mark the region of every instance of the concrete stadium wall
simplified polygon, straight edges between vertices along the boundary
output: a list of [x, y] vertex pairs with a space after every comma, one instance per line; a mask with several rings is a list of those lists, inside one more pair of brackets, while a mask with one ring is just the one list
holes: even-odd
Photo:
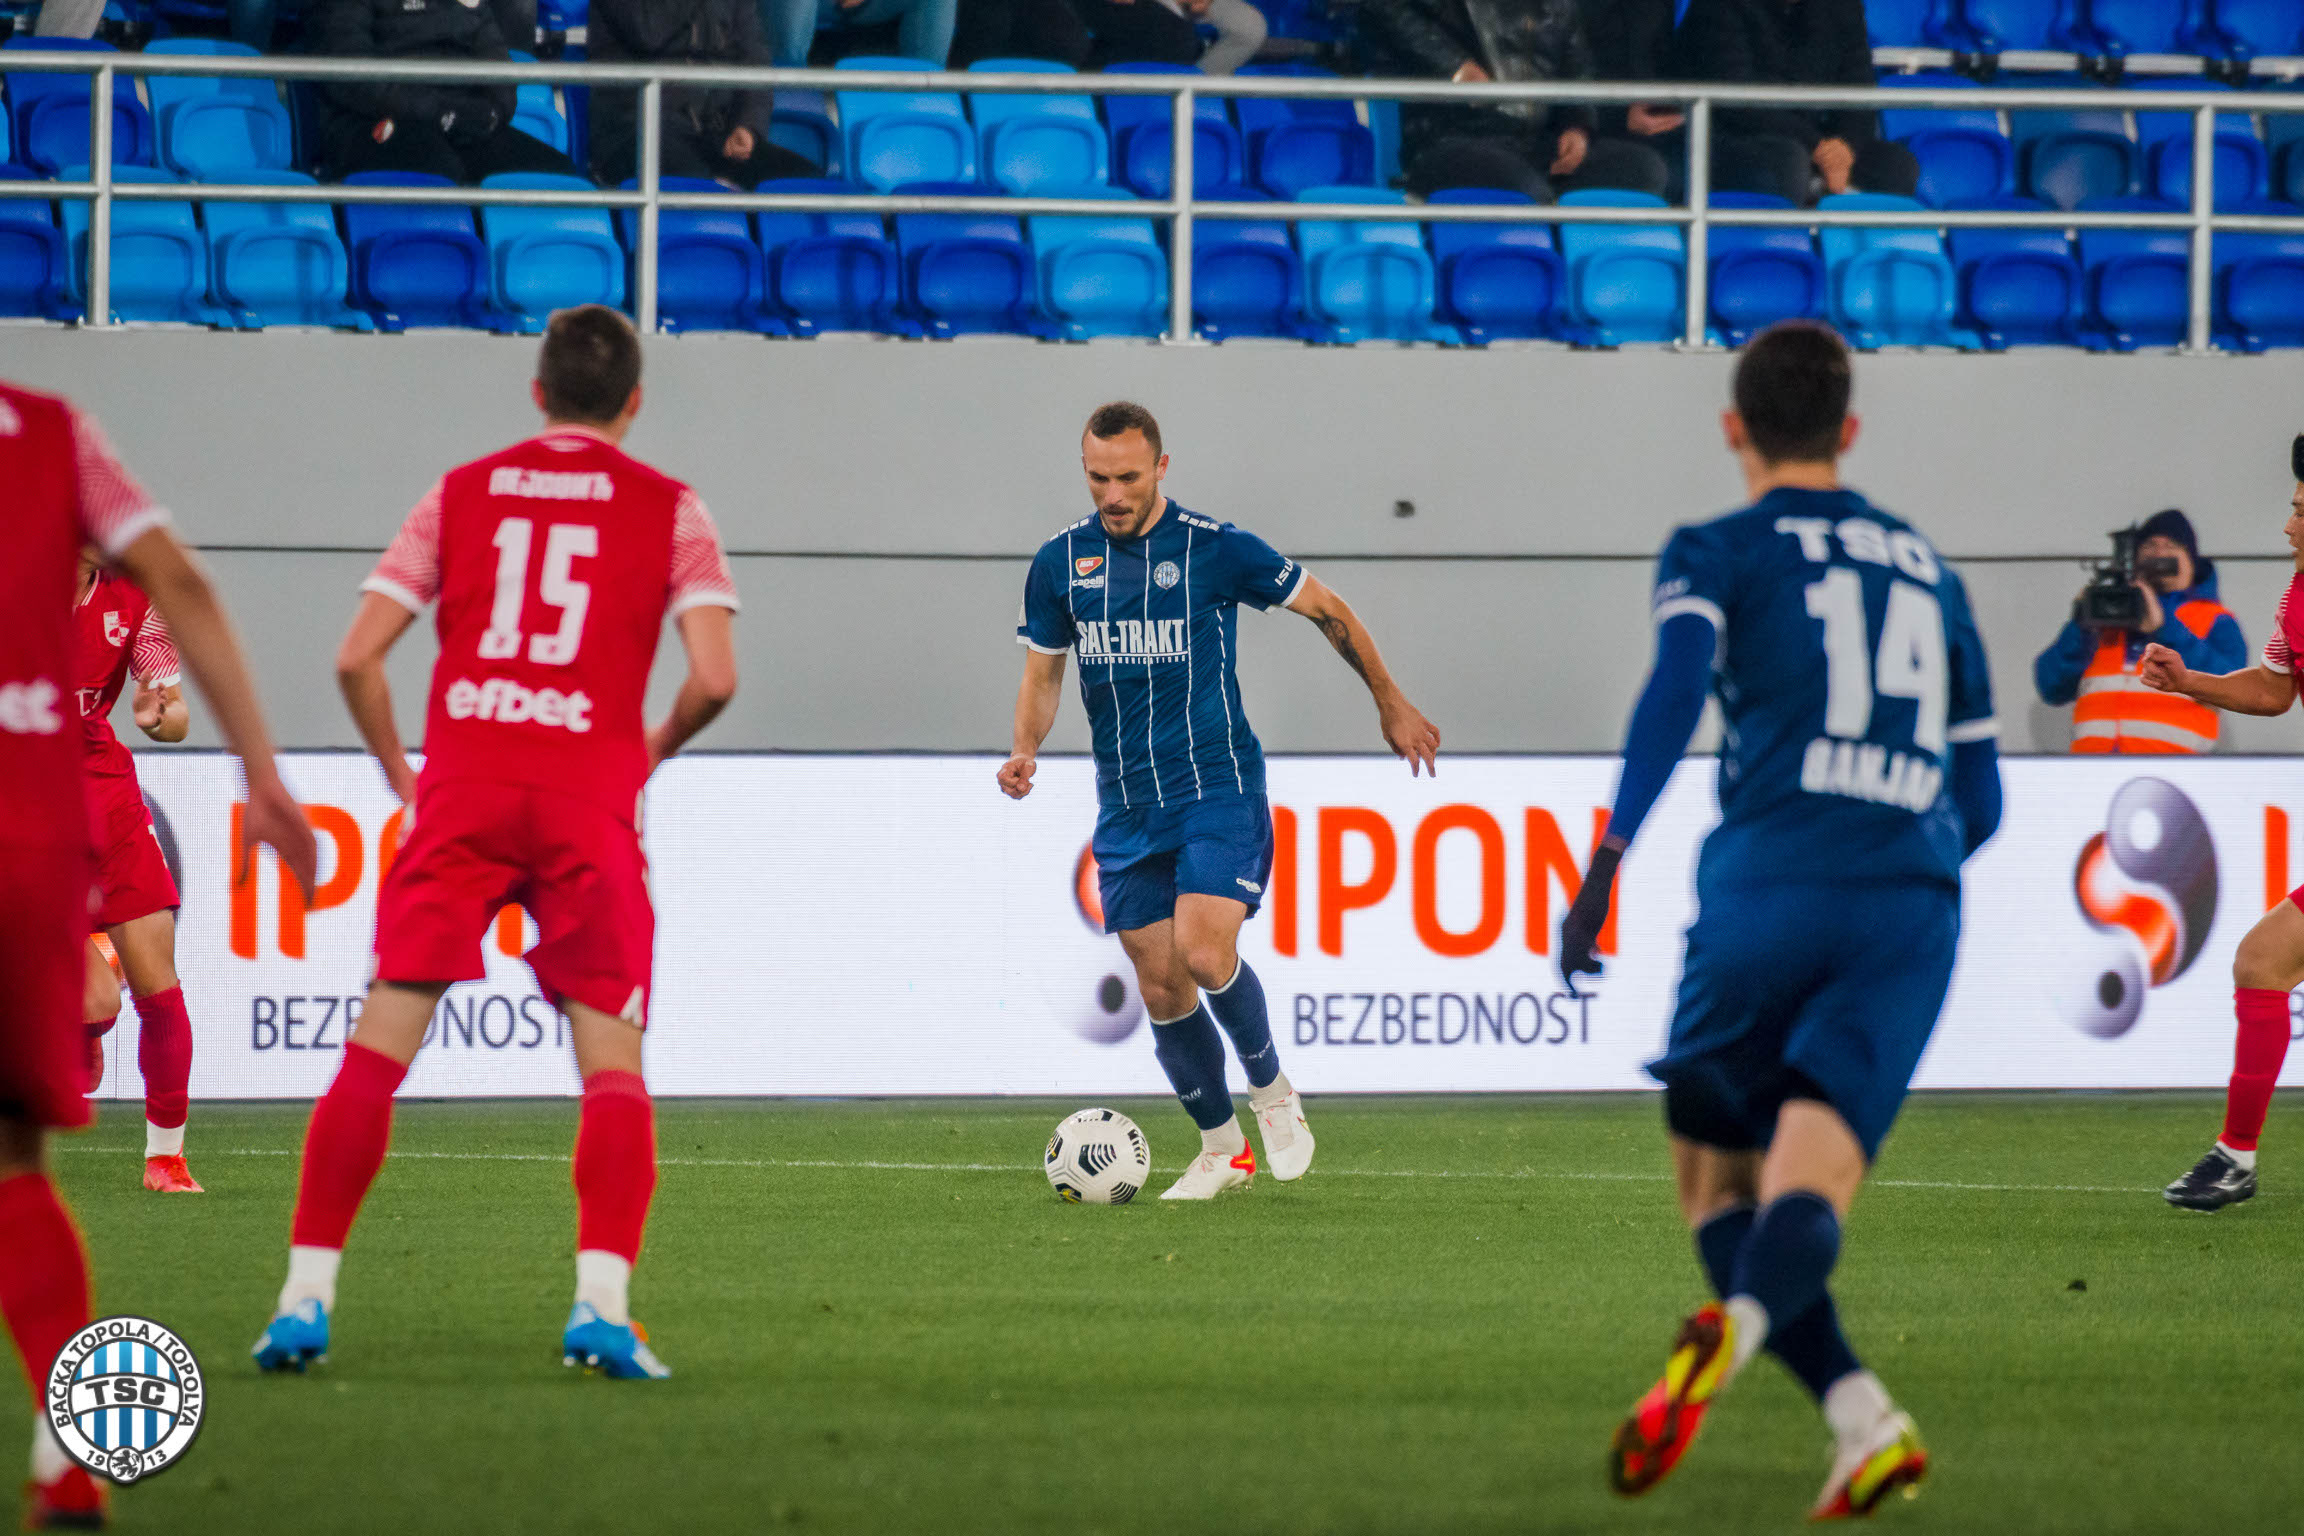
[[[1177, 500], [1253, 528], [1313, 566], [1363, 611], [1404, 683], [1459, 751], [1612, 751], [1646, 662], [1649, 565], [1668, 528], [1742, 499], [1716, 426], [1731, 360], [1654, 351], [1323, 349], [1247, 344], [1189, 348], [690, 337], [651, 344], [647, 409], [630, 447], [699, 487], [722, 526], [748, 606], [739, 630], [745, 691], [706, 742], [721, 748], [1004, 750], [1018, 661], [1010, 638], [1023, 561], [1040, 540], [1087, 509], [1073, 443], [1088, 408], [1115, 395], [1143, 399], [1164, 421]], [[533, 342], [451, 332], [390, 337], [0, 328], [0, 373], [83, 401], [211, 560], [247, 633], [285, 745], [352, 746], [328, 664], [359, 577], [437, 472], [529, 432]], [[2279, 532], [2291, 491], [2285, 445], [2304, 422], [2304, 358], [2097, 357], [2045, 351], [1996, 356], [1880, 355], [1859, 361], [1858, 408], [1866, 424], [1850, 480], [1917, 523], [1964, 568], [1992, 654], [2009, 748], [2057, 751], [2069, 736], [2064, 712], [2037, 705], [2029, 671], [2109, 529], [2171, 504], [2190, 511], [2253, 645], [2290, 573]], [[1277, 751], [1352, 751], [1378, 747], [1364, 694], [1310, 628], [1273, 615], [1252, 624], [1243, 678], [1260, 734]], [[2300, 738], [2287, 721], [2235, 720], [2225, 734], [2233, 750], [2290, 751]], [[430, 648], [420, 631], [395, 671], [411, 726]], [[1077, 709], [1067, 709], [1052, 746], [1084, 747]]]

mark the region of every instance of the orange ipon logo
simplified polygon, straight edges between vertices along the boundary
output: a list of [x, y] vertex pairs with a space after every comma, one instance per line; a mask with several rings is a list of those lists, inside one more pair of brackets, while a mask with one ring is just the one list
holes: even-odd
[[[280, 956], [300, 960], [307, 956], [307, 917], [348, 904], [362, 891], [369, 862], [364, 831], [358, 819], [346, 809], [322, 803], [306, 803], [302, 808], [321, 846], [321, 878], [308, 901], [274, 856], [271, 861], [278, 898], [276, 941]], [[229, 893], [229, 949], [237, 958], [256, 960], [259, 950], [258, 858], [232, 862], [240, 867]], [[405, 825], [405, 809], [395, 809], [377, 831], [374, 884], [379, 886], [399, 851]], [[524, 913], [517, 905], [500, 908], [494, 921], [495, 939], [502, 954], [516, 958], [524, 952]], [[238, 849], [243, 835], [245, 804], [236, 801], [231, 810], [230, 846]]]

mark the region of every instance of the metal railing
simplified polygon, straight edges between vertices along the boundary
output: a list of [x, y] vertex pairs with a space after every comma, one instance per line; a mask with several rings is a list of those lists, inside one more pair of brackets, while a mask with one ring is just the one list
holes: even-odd
[[[1449, 82], [1320, 77], [861, 71], [640, 64], [498, 63], [9, 51], [0, 62], [6, 72], [91, 74], [91, 180], [39, 183], [41, 198], [91, 200], [86, 324], [110, 325], [112, 210], [118, 200], [430, 204], [637, 209], [639, 226], [631, 298], [637, 324], [652, 333], [658, 320], [658, 230], [663, 210], [966, 212], [1146, 217], [1169, 219], [1170, 344], [1192, 343], [1193, 231], [1197, 219], [1675, 225], [1687, 228], [1684, 346], [1709, 346], [1708, 245], [1714, 227], [2181, 229], [2190, 235], [2188, 353], [2213, 352], [2213, 234], [2300, 231], [2304, 216], [2218, 213], [2213, 202], [2217, 113], [2304, 114], [2304, 93], [2076, 89], [1815, 87], [1588, 81], [1462, 85]], [[566, 83], [639, 92], [637, 189], [570, 190], [344, 185], [292, 186], [117, 183], [112, 174], [113, 100], [123, 77], [165, 75], [322, 82]], [[695, 192], [664, 191], [659, 184], [660, 106], [665, 85], [740, 89], [1165, 96], [1171, 98], [1171, 196], [1125, 202], [1030, 196]], [[1193, 121], [1201, 97], [1367, 100], [1500, 106], [1513, 102], [1680, 105], [1687, 115], [1687, 200], [1683, 207], [1627, 207], [1207, 201], [1194, 196]], [[1716, 109], [1722, 107], [2185, 112], [2191, 114], [2191, 204], [2168, 213], [1970, 210], [1724, 209], [1710, 202], [1710, 151]]]

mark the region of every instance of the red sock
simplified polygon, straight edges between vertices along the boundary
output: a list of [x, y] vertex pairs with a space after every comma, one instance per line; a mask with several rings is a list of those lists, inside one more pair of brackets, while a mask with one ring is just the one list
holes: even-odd
[[2220, 1141], [2234, 1150], [2255, 1151], [2290, 1040], [2290, 1001], [2287, 992], [2258, 988], [2238, 988], [2234, 994], [2238, 1025], [2234, 1071], [2229, 1083], [2226, 1118]]
[[361, 1203], [385, 1157], [389, 1141], [393, 1096], [408, 1069], [379, 1052], [350, 1043], [332, 1086], [315, 1105], [305, 1143], [291, 1240], [294, 1245], [341, 1249]]
[[605, 1069], [586, 1079], [573, 1165], [573, 1179], [579, 1202], [578, 1251], [605, 1251], [636, 1262], [656, 1175], [652, 1101], [640, 1075]]
[[32, 1171], [0, 1181], [0, 1310], [22, 1356], [36, 1406], [41, 1401], [48, 1369], [77, 1331], [91, 1320], [87, 1262], [81, 1235], [47, 1175]]
[[193, 1049], [192, 1029], [180, 986], [149, 996], [139, 996], [134, 1000], [140, 1021], [138, 1060], [145, 1090], [145, 1115], [150, 1124], [164, 1128], [182, 1127], [187, 1119], [189, 1078]]

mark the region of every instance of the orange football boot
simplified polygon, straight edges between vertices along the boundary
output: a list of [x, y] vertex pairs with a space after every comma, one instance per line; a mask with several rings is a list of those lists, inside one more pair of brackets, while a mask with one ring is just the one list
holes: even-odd
[[1627, 1497], [1642, 1494], [1660, 1482], [1675, 1467], [1695, 1437], [1707, 1409], [1724, 1382], [1733, 1356], [1734, 1322], [1719, 1304], [1707, 1304], [1682, 1324], [1662, 1379], [1645, 1394], [1614, 1434], [1608, 1458], [1611, 1487]]
[[205, 1192], [203, 1187], [192, 1177], [183, 1154], [172, 1154], [146, 1157], [143, 1186], [148, 1191], [168, 1194]]
[[108, 1495], [103, 1485], [76, 1463], [51, 1483], [28, 1483], [24, 1528], [30, 1531], [103, 1529], [108, 1522]]

